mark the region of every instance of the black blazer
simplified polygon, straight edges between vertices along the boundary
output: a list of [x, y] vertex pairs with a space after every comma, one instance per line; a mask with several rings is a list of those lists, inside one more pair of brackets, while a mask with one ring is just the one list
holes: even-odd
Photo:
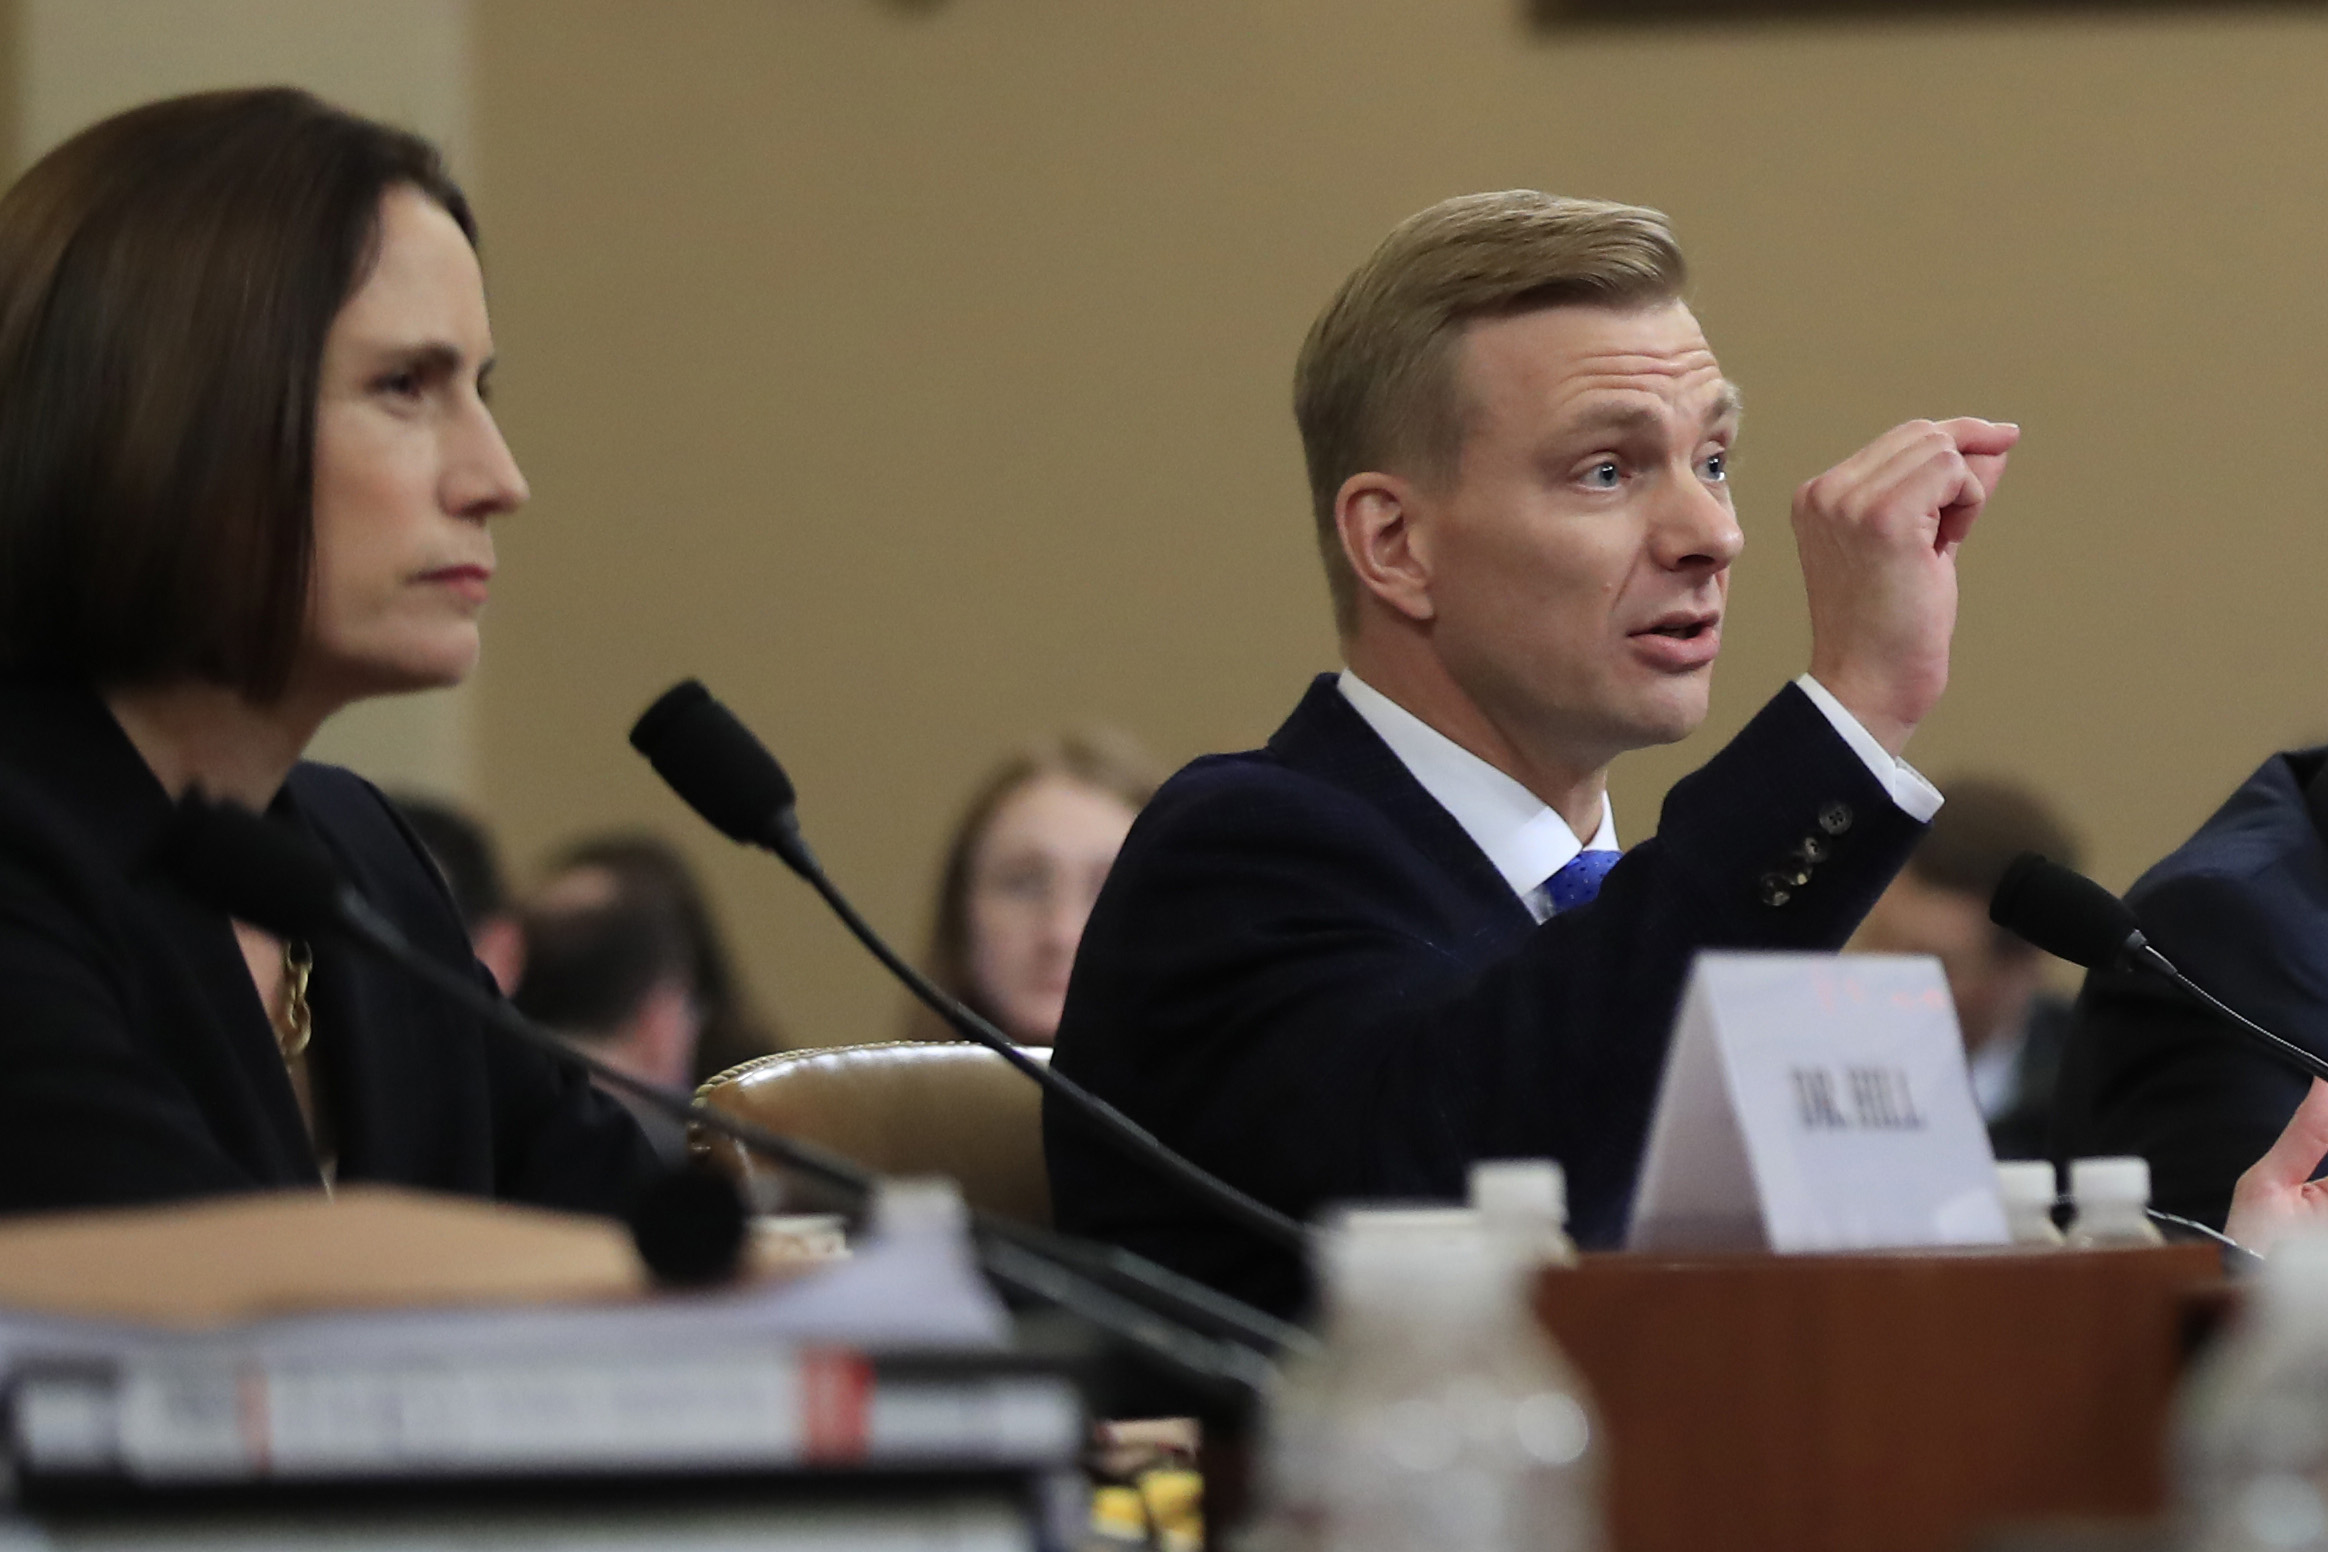
[[[319, 1182], [310, 1146], [274, 1036], [226, 916], [192, 901], [145, 870], [145, 857], [171, 812], [166, 795], [97, 696], [81, 686], [0, 677], [0, 1211], [149, 1201]], [[390, 1182], [595, 1211], [620, 1211], [654, 1164], [629, 1114], [543, 1055], [517, 1048], [391, 969], [332, 943], [314, 945], [312, 1071], [336, 1135], [340, 1180]], [[377, 790], [343, 770], [303, 763], [292, 773], [272, 813], [322, 840], [349, 879], [429, 953], [454, 964], [475, 964], [445, 886], [418, 843]]]
[[2015, 1062], [2012, 1094], [2004, 1112], [1986, 1126], [1993, 1153], [1998, 1160], [2040, 1160], [2052, 1158], [2053, 1117], [2063, 1061], [2073, 1022], [2073, 1006], [2069, 998], [2043, 991], [2033, 999], [2026, 1018], [2021, 1049]]
[[[2129, 974], [2096, 972], [2087, 977], [2065, 1062], [2054, 1136], [2055, 1157], [2137, 1153], [2151, 1161], [2154, 1205], [2219, 1227], [2236, 1180], [2274, 1142], [2306, 1090], [2306, 1079], [2266, 1056], [2167, 982]], [[2126, 896], [2148, 938], [2196, 983], [2272, 1032], [2328, 1056], [2328, 849], [2317, 810], [2328, 748], [2275, 754], [2182, 846], [2144, 874]]]
[[[1785, 690], [1706, 766], [1672, 789], [1657, 837], [1630, 850], [1592, 904], [1536, 926], [1506, 881], [1323, 675], [1263, 751], [1201, 759], [1171, 779], [1135, 823], [1084, 931], [1053, 1062], [1206, 1167], [1297, 1218], [1341, 1198], [1459, 1198], [1474, 1159], [1550, 1155], [1565, 1164], [1577, 1237], [1594, 1246], [1620, 1240], [1680, 989], [1699, 948], [1829, 949], [1841, 944], [1923, 834], [1799, 688]], [[1266, 1307], [1289, 1312], [1305, 1297], [1298, 1261], [1151, 1180], [1047, 1099], [1045, 1143], [1059, 1226], [1112, 1241]]]

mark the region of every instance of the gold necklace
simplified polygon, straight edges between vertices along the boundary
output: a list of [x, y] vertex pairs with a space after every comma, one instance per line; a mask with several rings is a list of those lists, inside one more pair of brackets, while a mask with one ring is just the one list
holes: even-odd
[[311, 951], [303, 941], [290, 940], [284, 946], [285, 995], [281, 1022], [277, 1030], [278, 1043], [286, 1060], [295, 1060], [304, 1054], [311, 1038], [313, 1020], [308, 998], [308, 986], [314, 963]]

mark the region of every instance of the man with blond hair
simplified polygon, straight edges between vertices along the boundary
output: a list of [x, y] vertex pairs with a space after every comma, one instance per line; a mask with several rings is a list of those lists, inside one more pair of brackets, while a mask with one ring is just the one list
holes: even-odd
[[[1604, 1246], [1621, 1237], [1677, 998], [1701, 948], [1837, 949], [1907, 857], [1940, 800], [1899, 755], [1944, 688], [1956, 609], [1955, 553], [2001, 475], [2018, 428], [1974, 419], [1902, 424], [1799, 490], [1793, 518], [1813, 629], [1810, 667], [1666, 800], [1656, 837], [1619, 856], [1606, 772], [1621, 753], [1683, 738], [1703, 721], [1740, 531], [1726, 479], [1741, 408], [1683, 298], [1686, 269], [1663, 216], [1648, 210], [1518, 191], [1450, 199], [1405, 221], [1347, 281], [1309, 332], [1295, 374], [1295, 403], [1346, 669], [1320, 677], [1264, 750], [1198, 760], [1163, 787], [1132, 831], [1086, 928], [1054, 1062], [1198, 1162], [1297, 1218], [1340, 1198], [1455, 1198], [1477, 1158], [1550, 1155], [1565, 1165], [1578, 1240]], [[1054, 1107], [1045, 1139], [1060, 1226], [1115, 1241], [1267, 1307], [1297, 1308], [1304, 1274], [1296, 1259], [1146, 1176]]]

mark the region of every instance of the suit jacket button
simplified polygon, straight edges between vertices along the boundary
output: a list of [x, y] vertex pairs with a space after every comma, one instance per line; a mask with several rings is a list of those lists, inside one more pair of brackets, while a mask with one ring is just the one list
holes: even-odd
[[1760, 880], [1760, 898], [1765, 905], [1775, 908], [1785, 906], [1792, 898], [1787, 879], [1778, 873], [1765, 873]]
[[1851, 828], [1855, 817], [1852, 809], [1846, 804], [1839, 801], [1830, 801], [1821, 808], [1818, 815], [1818, 825], [1828, 836], [1840, 836]]
[[1831, 853], [1831, 847], [1823, 837], [1814, 834], [1805, 836], [1795, 850], [1796, 857], [1805, 865], [1815, 865], [1826, 860]]

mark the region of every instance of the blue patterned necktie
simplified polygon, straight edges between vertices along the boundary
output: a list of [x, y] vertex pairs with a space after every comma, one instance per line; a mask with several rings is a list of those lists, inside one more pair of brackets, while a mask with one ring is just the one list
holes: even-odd
[[1584, 850], [1551, 876], [1544, 885], [1555, 914], [1589, 903], [1597, 896], [1605, 876], [1623, 854], [1615, 850]]

